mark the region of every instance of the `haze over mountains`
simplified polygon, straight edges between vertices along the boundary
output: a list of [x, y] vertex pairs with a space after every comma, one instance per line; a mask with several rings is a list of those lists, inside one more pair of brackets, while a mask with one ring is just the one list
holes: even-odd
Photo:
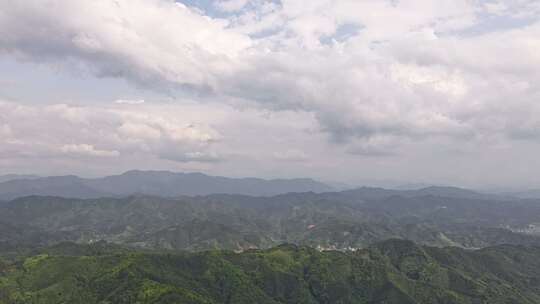
[[19, 177], [0, 183], [0, 266], [0, 304], [52, 303], [164, 303], [222, 304], [257, 303], [280, 304], [291, 303], [440, 304], [476, 304], [539, 303], [540, 200], [482, 193], [462, 188], [433, 186], [410, 190], [363, 187], [341, 191], [311, 179], [266, 180], [253, 178], [230, 178], [209, 176], [199, 173], [176, 173], [161, 171], [130, 171], [123, 174], [93, 179], [71, 176], [49, 177]]
[[540, 201], [499, 197], [451, 187], [433, 187], [416, 190], [392, 190], [365, 187], [341, 192], [299, 192], [268, 196], [251, 196], [235, 194], [216, 194], [201, 196], [160, 197], [139, 194], [115, 198], [70, 198], [54, 196], [27, 196], [0, 203], [0, 245], [7, 249], [52, 245], [60, 241], [91, 242], [102, 240], [136, 247], [187, 250], [267, 248], [284, 243], [291, 243], [331, 249], [347, 250], [351, 248], [363, 248], [376, 242], [392, 238], [409, 239], [421, 244], [436, 246], [457, 246], [467, 248], [479, 248], [502, 244], [540, 245]]
[[46, 0], [0, 0], [0, 304], [540, 304], [540, 149], [540, 0]]
[[12, 174], [9, 174], [5, 175], [0, 175], [0, 183], [13, 180], [28, 179], [35, 179], [40, 178], [40, 176], [34, 175], [13, 174]]
[[508, 192], [479, 192], [472, 190], [447, 186], [434, 186], [427, 183], [408, 183], [401, 184], [394, 182], [387, 186], [356, 187], [337, 183], [325, 183], [309, 178], [275, 179], [250, 178], [234, 178], [218, 176], [213, 176], [197, 172], [189, 173], [162, 171], [131, 170], [122, 174], [95, 178], [82, 178], [74, 175], [60, 176], [47, 176], [11, 174], [0, 176], [0, 200], [9, 200], [20, 197], [36, 195], [82, 198], [121, 197], [136, 194], [155, 195], [165, 197], [190, 196], [217, 194], [235, 194], [255, 196], [270, 196], [294, 192], [311, 192], [320, 193], [355, 189], [359, 191], [369, 192], [373, 195], [387, 195], [414, 196], [424, 194], [470, 198], [490, 198], [507, 199], [512, 198], [533, 199], [540, 198], [540, 190], [528, 190]]
[[[123, 174], [92, 179], [82, 178], [75, 176], [32, 177], [18, 176], [11, 176], [10, 180], [0, 183], [0, 199], [7, 200], [19, 197], [33, 195], [43, 195], [82, 198], [93, 198], [130, 195], [135, 194], [157, 195], [167, 197], [186, 195], [191, 196], [221, 193], [260, 196], [268, 196], [291, 192], [325, 192], [334, 190], [331, 186], [308, 178], [294, 179], [278, 179], [268, 180], [256, 178], [231, 178], [207, 175], [200, 173], [176, 173], [165, 171], [143, 171], [133, 170]], [[4, 178], [9, 180], [9, 175]]]

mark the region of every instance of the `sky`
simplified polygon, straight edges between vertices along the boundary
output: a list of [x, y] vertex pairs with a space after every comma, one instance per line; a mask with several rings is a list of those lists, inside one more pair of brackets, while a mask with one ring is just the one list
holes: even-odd
[[130, 169], [184, 171], [198, 171], [216, 175], [272, 178], [305, 177], [354, 185], [382, 183], [426, 183], [482, 188], [540, 188], [540, 53], [540, 1], [534, 0], [197, 0], [174, 1], [168, 0], [0, 0], [0, 173], [96, 176], [121, 173]]

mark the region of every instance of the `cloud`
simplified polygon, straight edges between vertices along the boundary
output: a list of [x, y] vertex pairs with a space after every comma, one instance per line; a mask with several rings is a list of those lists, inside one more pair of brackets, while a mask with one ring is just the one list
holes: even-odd
[[4, 125], [0, 125], [0, 137], [7, 141], [8, 139], [9, 141], [12, 136], [12, 132], [10, 126], [6, 124], [2, 124]]
[[303, 151], [290, 149], [289, 150], [281, 151], [274, 152], [273, 155], [275, 159], [280, 161], [299, 162], [303, 162], [308, 160], [309, 158], [307, 154]]
[[60, 152], [70, 155], [81, 156], [104, 157], [116, 157], [120, 155], [119, 151], [97, 150], [94, 146], [87, 144], [68, 144], [70, 145], [65, 145], [60, 148]]
[[214, 4], [218, 9], [223, 11], [226, 12], [233, 12], [241, 10], [248, 2], [248, 0], [219, 0], [214, 3]]
[[142, 104], [146, 101], [142, 99], [135, 100], [129, 99], [117, 99], [119, 100], [115, 100], [116, 105], [117, 104], [121, 104], [136, 105]]
[[167, 150], [163, 150], [159, 156], [164, 159], [180, 162], [199, 162], [212, 163], [219, 162], [224, 160], [222, 156], [215, 152], [202, 152], [198, 151], [190, 152], [178, 152], [172, 149]]
[[[198, 124], [187, 116], [182, 119], [179, 113], [158, 107], [154, 108], [150, 107], [141, 111], [129, 110], [122, 107], [104, 106], [78, 106], [65, 104], [43, 105], [20, 105], [14, 102], [0, 101], [0, 134], [2, 138], [0, 145], [3, 157], [17, 158], [22, 157], [50, 158], [75, 157], [126, 157], [136, 155], [144, 155], [148, 157], [161, 158], [183, 162], [213, 162], [216, 158], [211, 150], [212, 143], [219, 140], [219, 133], [207, 125]], [[170, 157], [173, 152], [184, 156], [180, 157]]]
[[57, 0], [46, 3], [38, 1], [15, 2], [4, 0], [0, 4], [4, 10], [0, 17], [0, 49], [26, 60], [52, 62], [59, 64], [70, 64], [100, 76], [123, 77], [143, 86], [154, 86], [167, 87], [171, 84], [197, 87], [211, 86], [217, 73], [225, 73], [235, 67], [230, 63], [244, 49], [250, 46], [250, 40], [234, 31], [226, 30], [227, 21], [209, 18], [182, 4], [172, 1], [152, 0], [148, 1], [138, 0], [131, 1], [123, 0], [73, 1]]
[[397, 155], [399, 150], [402, 139], [398, 138], [394, 138], [390, 136], [374, 136], [366, 140], [362, 140], [353, 142], [349, 144], [347, 148], [347, 152], [353, 155], [356, 155], [372, 157], [381, 157], [392, 156]]
[[489, 14], [497, 16], [507, 16], [513, 18], [532, 18], [537, 17], [540, 13], [540, 5], [537, 1], [529, 0], [497, 0], [483, 3], [485, 9]]
[[[321, 0], [308, 2], [297, 0], [269, 1], [217, 1], [214, 5], [233, 14], [227, 18], [207, 16], [185, 5], [165, 0], [70, 1], [64, 0], [7, 2], [3, 0], [0, 16], [0, 50], [21, 59], [75, 67], [99, 76], [124, 78], [138, 85], [157, 90], [180, 90], [193, 93], [201, 100], [211, 99], [271, 111], [298, 111], [312, 114], [333, 143], [342, 143], [356, 155], [384, 155], [398, 150], [397, 146], [405, 142], [447, 138], [449, 143], [474, 141], [489, 143], [510, 140], [538, 140], [540, 136], [539, 106], [540, 88], [540, 23], [534, 21], [540, 12], [537, 1], [494, 1], [489, 3], [463, 0], [339, 1]], [[113, 114], [105, 113], [114, 120], [125, 120], [115, 130], [116, 140], [124, 142], [122, 149], [111, 148], [121, 154], [128, 150], [164, 151], [180, 140], [210, 143], [212, 136], [205, 136], [198, 129], [180, 128], [166, 121], [155, 122], [137, 115]], [[486, 29], [478, 35], [472, 29], [500, 16], [522, 21], [513, 27]], [[71, 123], [84, 124], [84, 120], [99, 118], [77, 115], [80, 110], [67, 107], [59, 116]], [[173, 153], [181, 159], [190, 159], [186, 153], [205, 153], [196, 148], [186, 152]]]

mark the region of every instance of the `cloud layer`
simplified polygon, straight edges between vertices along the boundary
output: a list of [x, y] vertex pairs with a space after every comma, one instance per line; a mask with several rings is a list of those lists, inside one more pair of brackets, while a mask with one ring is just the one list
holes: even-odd
[[110, 158], [140, 154], [182, 162], [193, 161], [215, 161], [219, 159], [216, 153], [210, 150], [212, 143], [219, 139], [219, 133], [210, 127], [203, 125], [196, 125], [192, 122], [175, 118], [173, 113], [151, 111], [153, 108], [146, 108], [144, 112], [137, 111], [137, 109], [114, 106], [77, 106], [62, 104], [39, 106], [20, 105], [12, 102], [0, 101], [0, 131], [2, 135], [2, 143], [0, 147], [0, 154], [6, 158], [27, 158], [31, 157], [50, 158]]
[[287, 0], [279, 3], [255, 1], [245, 8], [245, 1], [215, 3], [226, 11], [238, 11], [227, 18], [213, 18], [182, 4], [163, 0], [141, 1], [68, 1], [56, 0], [46, 4], [40, 1], [7, 2], [0, 18], [0, 48], [27, 60], [68, 63], [103, 76], [125, 77], [137, 83], [156, 88], [186, 88], [218, 98], [237, 98], [271, 110], [293, 109], [315, 113], [323, 129], [331, 134], [336, 141], [363, 140], [371, 144], [381, 141], [378, 136], [420, 138], [427, 136], [484, 137], [491, 136], [536, 137], [538, 111], [540, 51], [540, 22], [478, 35], [465, 35], [468, 29], [501, 15], [511, 18], [525, 18], [538, 12], [538, 5], [530, 1], [493, 2], [408, 0], [404, 1], [309, 1]]
[[[236, 108], [273, 113], [294, 111], [315, 119], [317, 132], [324, 133], [331, 144], [338, 144], [345, 152], [358, 157], [386, 157], [411, 152], [410, 145], [424, 146], [435, 141], [446, 150], [466, 151], [470, 146], [498, 148], [520, 142], [537, 143], [540, 136], [540, 3], [532, 0], [499, 0], [487, 1], [465, 0], [410, 0], [366, 1], [348, 0], [214, 1], [212, 6], [195, 8], [179, 2], [165, 0], [23, 1], [0, 0], [0, 52], [21, 60], [48, 64], [101, 77], [115, 77], [125, 79], [137, 86], [169, 94], [186, 94], [202, 103], [218, 101]], [[128, 111], [118, 106], [142, 106], [142, 99], [117, 100], [117, 106], [105, 109], [56, 105], [39, 109], [46, 117], [32, 117], [37, 123], [36, 130], [46, 127], [49, 121], [60, 121], [81, 132], [87, 140], [59, 140], [74, 137], [61, 127], [26, 150], [110, 158], [136, 151], [182, 162], [191, 161], [214, 162], [222, 157], [211, 147], [216, 139], [237, 131], [189, 126], [189, 122], [179, 122], [159, 116], [146, 116], [136, 111]], [[18, 106], [2, 103], [8, 114], [1, 117], [11, 122], [0, 126], [0, 134], [13, 141], [20, 140], [20, 133], [30, 127], [12, 118], [37, 109], [13, 110]], [[311, 158], [299, 147], [280, 147], [280, 151], [270, 153], [269, 158], [300, 163]], [[99, 136], [83, 131], [91, 125], [98, 130]], [[16, 149], [15, 142], [8, 144], [3, 153]]]

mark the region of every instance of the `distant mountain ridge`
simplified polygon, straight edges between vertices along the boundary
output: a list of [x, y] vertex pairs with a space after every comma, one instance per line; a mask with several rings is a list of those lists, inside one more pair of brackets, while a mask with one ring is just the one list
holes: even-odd
[[428, 186], [430, 187], [412, 190], [405, 190], [391, 189], [368, 187], [362, 187], [341, 192], [345, 195], [360, 196], [367, 198], [380, 199], [394, 196], [405, 197], [417, 197], [428, 196], [447, 197], [469, 199], [481, 199], [502, 198], [491, 194], [486, 194], [467, 189], [455, 187], [443, 186]]
[[[21, 197], [36, 195], [86, 199], [90, 198], [111, 197], [122, 197], [137, 194], [165, 197], [192, 196], [203, 196], [215, 194], [223, 194], [257, 196], [274, 196], [289, 193], [322, 193], [339, 191], [335, 187], [309, 178], [281, 179], [241, 178], [234, 178], [218, 176], [212, 176], [201, 173], [188, 173], [164, 171], [150, 171], [132, 170], [122, 174], [96, 178], [83, 178], [72, 175], [41, 177], [30, 175], [5, 175], [7, 181], [2, 181], [0, 175], [0, 200], [10, 200]], [[511, 196], [505, 195], [486, 194], [463, 188], [444, 186], [430, 186], [419, 189], [390, 189], [375, 187], [362, 187], [341, 191], [342, 196], [360, 196], [374, 198], [387, 198], [392, 196], [409, 197], [434, 196], [474, 199], [504, 199]]]
[[145, 171], [133, 170], [122, 174], [92, 179], [82, 178], [75, 176], [58, 176], [35, 178], [12, 179], [0, 183], [0, 199], [7, 200], [25, 196], [38, 195], [84, 198], [112, 197], [136, 194], [156, 195], [170, 197], [186, 195], [191, 196], [215, 194], [219, 193], [261, 196], [269, 196], [292, 192], [324, 192], [333, 191], [332, 187], [321, 182], [306, 178], [290, 179], [275, 179], [269, 180], [257, 178], [232, 178], [208, 175], [200, 173], [178, 173], [166, 171]]
[[0, 183], [13, 180], [28, 179], [33, 179], [40, 178], [40, 176], [34, 175], [13, 174], [12, 174], [8, 174], [4, 175], [0, 175]]
[[540, 189], [533, 189], [529, 190], [516, 192], [504, 193], [504, 195], [511, 196], [524, 199], [539, 199], [540, 197]]

